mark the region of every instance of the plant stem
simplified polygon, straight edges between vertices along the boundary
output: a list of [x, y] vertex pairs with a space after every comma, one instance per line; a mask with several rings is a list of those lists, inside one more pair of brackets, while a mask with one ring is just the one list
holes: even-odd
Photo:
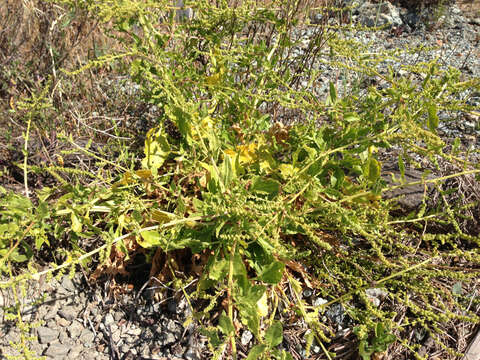
[[[228, 298], [228, 316], [234, 325], [233, 316], [233, 303], [232, 290], [234, 286], [233, 276], [234, 270], [234, 259], [236, 248], [236, 240], [232, 246], [230, 254], [228, 282], [227, 296]], [[232, 334], [230, 334], [230, 338], [232, 353], [232, 359], [235, 360], [237, 359], [237, 354], [235, 338], [235, 332]]]
[[32, 115], [30, 114], [28, 118], [27, 129], [25, 134], [24, 153], [24, 164], [23, 168], [24, 176], [25, 195], [28, 199], [29, 198], [28, 179], [27, 161], [28, 157], [28, 146], [29, 134], [31, 125]]

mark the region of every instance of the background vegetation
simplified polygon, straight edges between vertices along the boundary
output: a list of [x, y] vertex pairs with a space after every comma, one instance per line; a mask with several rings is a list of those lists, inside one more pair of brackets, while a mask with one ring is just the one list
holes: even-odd
[[[386, 351], [392, 359], [402, 353], [419, 358], [420, 339], [430, 335], [445, 359], [457, 357], [465, 349], [451, 340], [459, 323], [472, 327], [479, 322], [474, 287], [478, 275], [480, 238], [474, 217], [479, 205], [451, 195], [468, 178], [474, 182], [480, 169], [458, 142], [447, 144], [436, 134], [440, 111], [475, 112], [460, 94], [469, 89], [479, 89], [479, 79], [467, 79], [457, 69], [440, 67], [436, 61], [404, 68], [422, 80], [379, 71], [382, 60], [399, 56], [396, 52], [373, 54], [348, 34], [360, 28], [343, 20], [349, 8], [339, 9], [335, 3], [286, 0], [272, 2], [244, 1], [197, 1], [186, 4], [194, 9], [194, 18], [180, 17], [170, 0], [86, 1], [62, 0], [20, 2], [8, 0], [0, 6], [2, 29], [0, 33], [2, 124], [2, 174], [0, 228], [0, 270], [10, 278], [1, 284], [16, 291], [24, 281], [36, 281], [42, 274], [56, 275], [83, 267], [94, 281], [132, 276], [126, 267], [140, 255], [152, 265], [150, 275], [184, 290], [195, 310], [192, 319], [208, 338], [212, 358], [237, 358], [238, 331], [248, 328], [257, 339], [247, 358], [292, 358], [282, 344], [284, 319], [302, 318], [309, 328], [304, 345], [308, 352], [314, 342], [323, 348], [323, 358], [341, 358], [342, 354], [334, 354], [337, 325], [321, 316], [333, 304], [341, 304], [355, 332], [345, 335], [363, 359]], [[397, 188], [419, 184], [436, 191], [438, 201], [431, 205], [425, 198], [420, 207], [405, 215], [396, 202], [381, 196]], [[330, 82], [326, 98], [314, 90], [320, 87], [321, 64], [326, 62], [345, 77], [344, 91], [338, 91], [338, 83]], [[418, 167], [437, 171], [438, 177], [425, 176], [415, 184], [406, 184], [405, 169]], [[382, 163], [393, 158], [399, 170], [396, 180], [386, 181]], [[299, 36], [299, 29], [308, 29], [312, 12], [322, 12], [324, 21], [314, 26], [306, 39]], [[361, 88], [361, 82], [371, 78], [381, 78], [390, 86]], [[328, 301], [320, 305], [311, 303], [306, 290]], [[9, 314], [28, 332], [17, 307]], [[377, 291], [380, 304], [372, 300], [371, 291]], [[31, 356], [24, 338], [25, 357]], [[414, 330], [421, 338], [409, 337]]]

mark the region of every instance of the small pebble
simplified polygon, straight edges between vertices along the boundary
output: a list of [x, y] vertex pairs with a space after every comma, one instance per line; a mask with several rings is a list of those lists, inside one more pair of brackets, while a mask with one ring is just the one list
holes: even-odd
[[57, 339], [58, 339], [59, 335], [59, 331], [46, 327], [42, 327], [42, 326], [37, 328], [37, 335], [40, 343], [42, 344], [46, 344], [52, 342]]
[[53, 359], [64, 359], [70, 351], [70, 347], [68, 346], [57, 343], [53, 344], [51, 344], [44, 353], [44, 355]]

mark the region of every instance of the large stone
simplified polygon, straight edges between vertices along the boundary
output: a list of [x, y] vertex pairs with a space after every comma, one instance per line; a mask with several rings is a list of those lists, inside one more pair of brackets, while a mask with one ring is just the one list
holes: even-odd
[[84, 329], [82, 324], [77, 321], [73, 321], [71, 325], [67, 328], [67, 330], [69, 334], [72, 339], [76, 339], [81, 333], [83, 329]]
[[175, 6], [177, 9], [175, 15], [175, 19], [177, 22], [181, 22], [186, 21], [193, 19], [194, 15], [193, 9], [191, 8], [186, 8], [184, 4], [184, 0], [178, 0], [174, 1]]
[[77, 316], [75, 315], [79, 312], [73, 307], [71, 306], [67, 306], [58, 311], [58, 315], [64, 319], [70, 321], [71, 321]]
[[78, 340], [81, 343], [86, 347], [91, 347], [94, 339], [95, 338], [94, 333], [87, 329], [84, 329], [80, 335]]
[[60, 287], [58, 289], [58, 293], [64, 295], [70, 295], [70, 294], [75, 292], [75, 285], [68, 275], [64, 275], [61, 281]]
[[42, 344], [46, 344], [58, 339], [59, 335], [59, 331], [46, 327], [37, 327], [37, 335], [40, 343]]
[[392, 27], [398, 27], [404, 24], [401, 18], [399, 9], [390, 3], [386, 2], [376, 4], [366, 1], [357, 8], [355, 12], [358, 16], [358, 20], [362, 25], [370, 27], [381, 26]]
[[[418, 209], [432, 188], [432, 184], [424, 184], [422, 183], [414, 185], [406, 185], [408, 184], [422, 181], [424, 177], [424, 172], [414, 169], [406, 169], [404, 175], [403, 181], [397, 165], [392, 163], [384, 166], [382, 173], [383, 179], [391, 186], [398, 186], [403, 184], [405, 185], [385, 192], [382, 196], [386, 199], [395, 199], [401, 207], [401, 211], [408, 212]], [[432, 175], [428, 175], [424, 179], [432, 179]]]
[[57, 343], [53, 344], [51, 344], [44, 353], [44, 355], [50, 358], [55, 359], [64, 359], [67, 355], [70, 350], [70, 347], [68, 346]]

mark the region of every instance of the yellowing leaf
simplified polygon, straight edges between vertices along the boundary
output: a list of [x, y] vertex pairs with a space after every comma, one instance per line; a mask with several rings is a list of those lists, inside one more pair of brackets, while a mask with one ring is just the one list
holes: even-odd
[[263, 161], [261, 161], [259, 165], [260, 165], [260, 169], [265, 173], [270, 173], [272, 169], [271, 163], [266, 160]]
[[121, 180], [115, 183], [115, 185], [119, 186], [124, 185], [128, 185], [133, 182], [132, 175], [130, 172], [125, 172], [127, 173], [124, 173]]
[[206, 77], [206, 81], [207, 85], [212, 86], [214, 86], [220, 83], [221, 78], [221, 74], [219, 73], [217, 73]]
[[144, 248], [156, 247], [162, 244], [161, 237], [160, 233], [156, 231], [143, 231], [140, 235], [142, 236], [138, 237], [137, 238], [137, 242]]
[[152, 220], [156, 221], [161, 224], [166, 223], [176, 218], [177, 217], [173, 214], [165, 211], [155, 209], [151, 212], [151, 216]]
[[171, 149], [166, 137], [162, 134], [160, 130], [155, 132], [155, 128], [152, 128], [147, 134], [145, 142], [145, 150], [144, 148], [145, 157], [142, 161], [142, 168], [150, 170], [155, 175], [157, 174], [158, 170], [163, 164], [169, 155]]
[[[206, 116], [206, 117], [202, 119], [197, 127], [192, 126], [192, 136], [195, 140], [199, 136], [205, 136], [214, 129], [214, 120], [210, 116]], [[198, 134], [199, 131], [200, 134]], [[198, 132], [197, 131], [198, 128]]]
[[233, 158], [238, 154], [240, 163], [251, 163], [255, 161], [257, 157], [256, 151], [257, 153], [258, 145], [255, 143], [249, 143], [251, 144], [244, 145], [240, 145], [234, 150], [228, 149], [224, 151], [225, 153], [229, 155]]
[[295, 175], [295, 173], [299, 170], [290, 164], [281, 164], [279, 167], [280, 172], [283, 178], [286, 179], [287, 179]]
[[380, 176], [381, 172], [381, 164], [373, 157], [368, 160], [366, 169], [368, 181], [369, 180], [373, 182], [377, 180]]
[[257, 312], [259, 315], [259, 316], [263, 317], [268, 315], [268, 309], [269, 311], [267, 299], [268, 300], [267, 296], [267, 292], [264, 292], [261, 298], [257, 302]]
[[185, 223], [186, 226], [190, 228], [192, 228], [196, 227], [198, 223], [196, 222], [198, 221], [192, 220], [187, 220]]
[[136, 171], [135, 170], [135, 174], [141, 178], [142, 179], [147, 180], [152, 178], [152, 171], [148, 169], [141, 169]]
[[74, 212], [72, 211], [71, 216], [71, 220], [72, 224], [71, 226], [72, 230], [76, 233], [80, 233], [82, 230], [82, 225], [80, 221]]

